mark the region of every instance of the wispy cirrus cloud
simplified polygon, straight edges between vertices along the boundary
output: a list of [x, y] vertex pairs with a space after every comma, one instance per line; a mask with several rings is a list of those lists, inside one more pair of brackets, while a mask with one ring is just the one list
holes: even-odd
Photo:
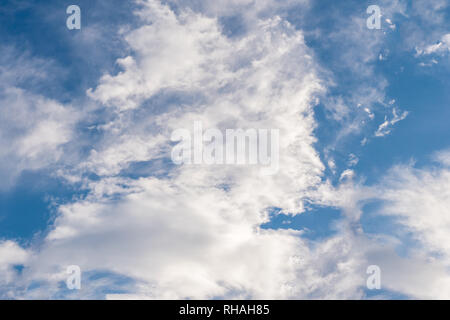
[[0, 156], [2, 163], [0, 174], [2, 178], [1, 188], [7, 188], [14, 184], [14, 181], [23, 170], [37, 170], [57, 163], [63, 152], [63, 146], [72, 139], [75, 125], [79, 114], [74, 108], [37, 93], [40, 88], [40, 82], [46, 80], [50, 77], [48, 71], [58, 70], [50, 61], [30, 58], [25, 54], [19, 55], [16, 49], [9, 47], [4, 47], [0, 50], [3, 54], [1, 64], [0, 104], [2, 105], [2, 111], [0, 117], [0, 141], [1, 149]]

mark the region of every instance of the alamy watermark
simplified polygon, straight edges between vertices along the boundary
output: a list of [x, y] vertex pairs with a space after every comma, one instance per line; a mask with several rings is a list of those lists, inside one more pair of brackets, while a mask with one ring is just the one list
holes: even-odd
[[67, 7], [66, 12], [66, 13], [71, 15], [66, 19], [66, 25], [69, 30], [77, 29], [77, 30], [81, 29], [81, 10], [79, 6], [77, 5], [71, 5]]
[[368, 29], [381, 29], [381, 10], [379, 6], [377, 5], [371, 5], [366, 9], [366, 13], [371, 15], [367, 18], [366, 23], [366, 25]]
[[66, 273], [69, 274], [68, 278], [66, 280], [66, 285], [69, 290], [80, 290], [81, 288], [81, 268], [77, 265], [71, 265], [67, 267], [66, 272]]
[[371, 265], [367, 267], [366, 273], [371, 275], [367, 278], [367, 280], [366, 284], [368, 289], [371, 290], [377, 289], [377, 290], [381, 289], [381, 270], [379, 266], [375, 265]]
[[177, 165], [186, 164], [227, 165], [257, 165], [261, 166], [261, 173], [269, 175], [277, 172], [279, 168], [279, 129], [226, 129], [224, 132], [215, 128], [203, 129], [202, 121], [194, 121], [193, 130], [181, 128], [173, 131], [171, 137], [172, 142], [178, 142], [173, 148], [171, 154], [172, 161]]

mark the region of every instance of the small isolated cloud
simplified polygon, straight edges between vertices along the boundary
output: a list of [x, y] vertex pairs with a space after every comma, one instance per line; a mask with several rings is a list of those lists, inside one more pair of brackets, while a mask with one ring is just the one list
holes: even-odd
[[442, 36], [441, 40], [435, 44], [429, 45], [423, 48], [416, 48], [417, 55], [421, 55], [440, 54], [445, 54], [449, 52], [450, 50], [450, 33]]
[[390, 120], [386, 115], [385, 120], [382, 124], [380, 124], [375, 134], [376, 137], [382, 137], [387, 135], [391, 133], [392, 129], [393, 126], [398, 122], [405, 119], [408, 115], [408, 111], [404, 111], [399, 113], [399, 111], [394, 106], [392, 113], [392, 117]]
[[359, 159], [355, 154], [351, 153], [352, 154], [349, 154], [347, 163], [349, 167], [351, 167], [357, 165], [359, 161]]
[[396, 29], [396, 25], [390, 20], [392, 19], [386, 18], [385, 20], [388, 24], [390, 29], [394, 30]]

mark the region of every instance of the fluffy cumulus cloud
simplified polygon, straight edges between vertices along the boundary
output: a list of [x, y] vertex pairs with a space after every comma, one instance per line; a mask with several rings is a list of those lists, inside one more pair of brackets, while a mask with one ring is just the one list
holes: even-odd
[[[22, 298], [128, 298], [238, 298], [271, 299], [302, 298], [365, 298], [366, 268], [371, 263], [380, 264], [386, 289], [416, 297], [442, 297], [448, 282], [448, 258], [446, 209], [449, 205], [449, 152], [436, 153], [434, 167], [422, 169], [406, 166], [394, 168], [376, 186], [364, 186], [353, 170], [360, 159], [352, 152], [348, 158], [349, 169], [343, 172], [337, 187], [327, 180], [325, 167], [316, 148], [316, 121], [314, 109], [323, 97], [336, 120], [356, 124], [348, 130], [358, 130], [362, 117], [374, 118], [373, 104], [378, 101], [391, 114], [379, 127], [374, 136], [385, 136], [407, 113], [384, 101], [385, 80], [375, 75], [372, 65], [377, 59], [383, 35], [372, 33], [369, 41], [361, 29], [365, 22], [364, 17], [352, 17], [347, 28], [331, 33], [330, 40], [341, 41], [345, 36], [367, 48], [364, 52], [344, 48], [346, 66], [364, 82], [365, 92], [351, 97], [327, 96], [332, 76], [320, 66], [316, 55], [305, 43], [304, 32], [286, 19], [286, 8], [300, 6], [306, 10], [310, 4], [305, 1], [259, 1], [206, 2], [138, 0], [137, 25], [119, 29], [127, 48], [117, 61], [118, 71], [105, 73], [80, 101], [90, 106], [76, 108], [27, 89], [11, 74], [19, 74], [20, 64], [12, 71], [2, 73], [5, 81], [0, 84], [0, 103], [6, 107], [0, 118], [0, 143], [5, 146], [0, 156], [5, 162], [0, 172], [11, 180], [23, 170], [49, 169], [60, 178], [81, 188], [82, 193], [57, 206], [57, 215], [45, 236], [39, 243], [25, 250], [13, 241], [0, 242], [0, 296]], [[207, 129], [258, 129], [279, 130], [279, 162], [276, 174], [261, 174], [262, 165], [176, 165], [171, 161], [172, 132], [183, 128], [193, 133], [195, 122]], [[334, 227], [336, 232], [323, 239], [307, 240], [301, 230], [262, 228], [274, 212], [293, 216], [305, 213], [310, 203], [341, 209], [342, 215]], [[361, 222], [365, 203], [375, 199], [386, 206], [376, 214], [397, 217], [400, 225], [413, 233], [420, 244], [405, 257], [397, 255], [395, 234], [382, 239], [365, 234]], [[79, 265], [83, 273], [83, 290], [69, 292], [62, 290], [68, 265]], [[387, 19], [392, 22], [394, 13], [404, 13], [402, 1], [387, 7]], [[239, 19], [242, 29], [230, 31], [225, 19]], [[412, 263], [415, 281], [401, 277]], [[356, 117], [350, 116], [349, 101], [360, 111]], [[39, 77], [41, 68], [32, 63], [33, 77]], [[63, 156], [67, 149], [76, 154], [76, 160]], [[325, 159], [337, 171], [333, 159]]]
[[[381, 271], [381, 282], [384, 289], [404, 297], [420, 299], [448, 299], [450, 284], [448, 237], [450, 233], [448, 219], [450, 181], [449, 150], [444, 150], [434, 154], [432, 163], [427, 166], [418, 167], [414, 162], [395, 166], [385, 173], [378, 182], [370, 186], [354, 177], [354, 172], [347, 170], [340, 186], [336, 189], [324, 184], [319, 187], [319, 198], [314, 200], [324, 205], [340, 207], [346, 218], [341, 221], [340, 230], [351, 240], [352, 256], [354, 262], [359, 257], [359, 266], [377, 265]], [[368, 215], [379, 218], [386, 217], [380, 230], [367, 232], [366, 226], [362, 222]], [[366, 204], [378, 204], [368, 210]], [[375, 298], [388, 298], [382, 295]]]
[[[207, 298], [218, 297], [279, 298], [318, 297], [337, 298], [360, 297], [363, 280], [361, 272], [362, 253], [353, 247], [355, 234], [348, 228], [342, 226], [342, 233], [324, 242], [313, 245], [301, 237], [301, 231], [261, 229], [261, 225], [267, 222], [271, 208], [278, 208], [285, 214], [302, 214], [307, 195], [320, 185], [324, 168], [315, 149], [313, 109], [323, 88], [312, 53], [305, 44], [302, 33], [278, 16], [255, 20], [253, 32], [237, 37], [227, 37], [217, 19], [187, 9], [176, 12], [157, 1], [145, 1], [137, 13], [143, 23], [124, 35], [133, 54], [117, 60], [122, 70], [116, 74], [103, 75], [96, 87], [87, 91], [89, 96], [112, 115], [107, 122], [96, 123], [95, 129], [101, 132], [90, 153], [77, 165], [58, 171], [71, 182], [76, 175], [88, 192], [87, 196], [58, 207], [59, 214], [38, 253], [31, 255], [22, 276], [24, 282], [33, 281], [41, 284], [21, 295], [28, 297], [52, 296], [63, 278], [65, 266], [75, 264], [80, 266], [84, 272], [99, 272], [103, 270], [132, 278], [136, 285], [132, 294], [153, 298]], [[259, 166], [225, 166], [205, 165], [157, 166], [159, 170], [147, 172], [135, 179], [122, 173], [133, 171], [135, 165], [155, 161], [164, 164], [170, 162], [170, 134], [178, 128], [192, 129], [194, 121], [201, 121], [204, 128], [233, 129], [280, 129], [279, 169], [276, 175], [262, 174]], [[88, 180], [86, 174], [94, 173], [98, 179]]]
[[[217, 19], [187, 10], [175, 14], [169, 7], [156, 1], [146, 1], [138, 14], [142, 20], [142, 26], [126, 34], [125, 38], [134, 54], [118, 60], [123, 70], [117, 74], [103, 76], [98, 86], [87, 93], [107, 108], [114, 108], [115, 116], [110, 123], [98, 125], [104, 132], [103, 138], [77, 170], [92, 171], [102, 178], [98, 181], [87, 182], [90, 193], [84, 200], [59, 207], [60, 214], [46, 240], [45, 247], [32, 263], [32, 277], [45, 277], [47, 270], [70, 263], [80, 265], [83, 270], [105, 269], [132, 277], [141, 284], [139, 295], [156, 298], [201, 298], [224, 297], [276, 298], [305, 297], [321, 292], [329, 297], [355, 297], [357, 259], [350, 254], [348, 238], [335, 239], [312, 249], [296, 230], [266, 230], [259, 227], [267, 221], [269, 209], [275, 207], [294, 215], [304, 211], [304, 199], [308, 190], [320, 184], [323, 166], [313, 146], [315, 122], [312, 114], [316, 96], [322, 89], [314, 61], [301, 33], [277, 16], [258, 20], [254, 32], [233, 39], [223, 34]], [[280, 166], [276, 175], [262, 175], [259, 167], [187, 165], [175, 167], [161, 176], [150, 175], [134, 179], [121, 177], [120, 173], [136, 163], [169, 158], [170, 133], [179, 128], [192, 129], [194, 121], [201, 121], [204, 128], [235, 129], [259, 128], [280, 130]], [[321, 263], [337, 266], [316, 271], [313, 266]], [[335, 250], [347, 252], [348, 256], [336, 255]]]

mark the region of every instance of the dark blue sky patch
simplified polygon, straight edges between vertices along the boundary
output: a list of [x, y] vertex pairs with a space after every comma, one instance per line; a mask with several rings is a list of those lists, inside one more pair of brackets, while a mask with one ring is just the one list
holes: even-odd
[[273, 209], [270, 214], [270, 222], [261, 225], [261, 229], [285, 229], [304, 230], [302, 237], [312, 240], [318, 240], [330, 237], [337, 233], [335, 227], [335, 223], [340, 219], [341, 215], [339, 210], [327, 207], [314, 207], [307, 211], [297, 215], [293, 216], [281, 214], [279, 209]]
[[25, 245], [29, 244], [34, 239], [43, 237], [56, 214], [55, 207], [56, 203], [61, 204], [70, 201], [75, 197], [83, 195], [83, 192], [76, 190], [59, 180], [51, 177], [48, 172], [28, 172], [22, 173], [14, 187], [7, 191], [0, 193], [0, 239], [16, 239], [20, 244]]
[[223, 28], [222, 33], [231, 38], [235, 37], [239, 37], [241, 35], [245, 34], [246, 30], [246, 26], [244, 22], [244, 19], [239, 15], [232, 15], [234, 16], [230, 16], [220, 17], [219, 21], [222, 27]]
[[364, 293], [364, 299], [369, 300], [407, 300], [411, 299], [411, 298], [404, 294], [385, 289], [381, 288], [382, 289], [374, 289], [368, 290], [370, 289], [365, 288]]
[[167, 177], [175, 165], [170, 158], [161, 158], [148, 161], [134, 162], [129, 164], [129, 166], [121, 171], [120, 176], [133, 179], [138, 179], [142, 177], [152, 177], [162, 178]]

